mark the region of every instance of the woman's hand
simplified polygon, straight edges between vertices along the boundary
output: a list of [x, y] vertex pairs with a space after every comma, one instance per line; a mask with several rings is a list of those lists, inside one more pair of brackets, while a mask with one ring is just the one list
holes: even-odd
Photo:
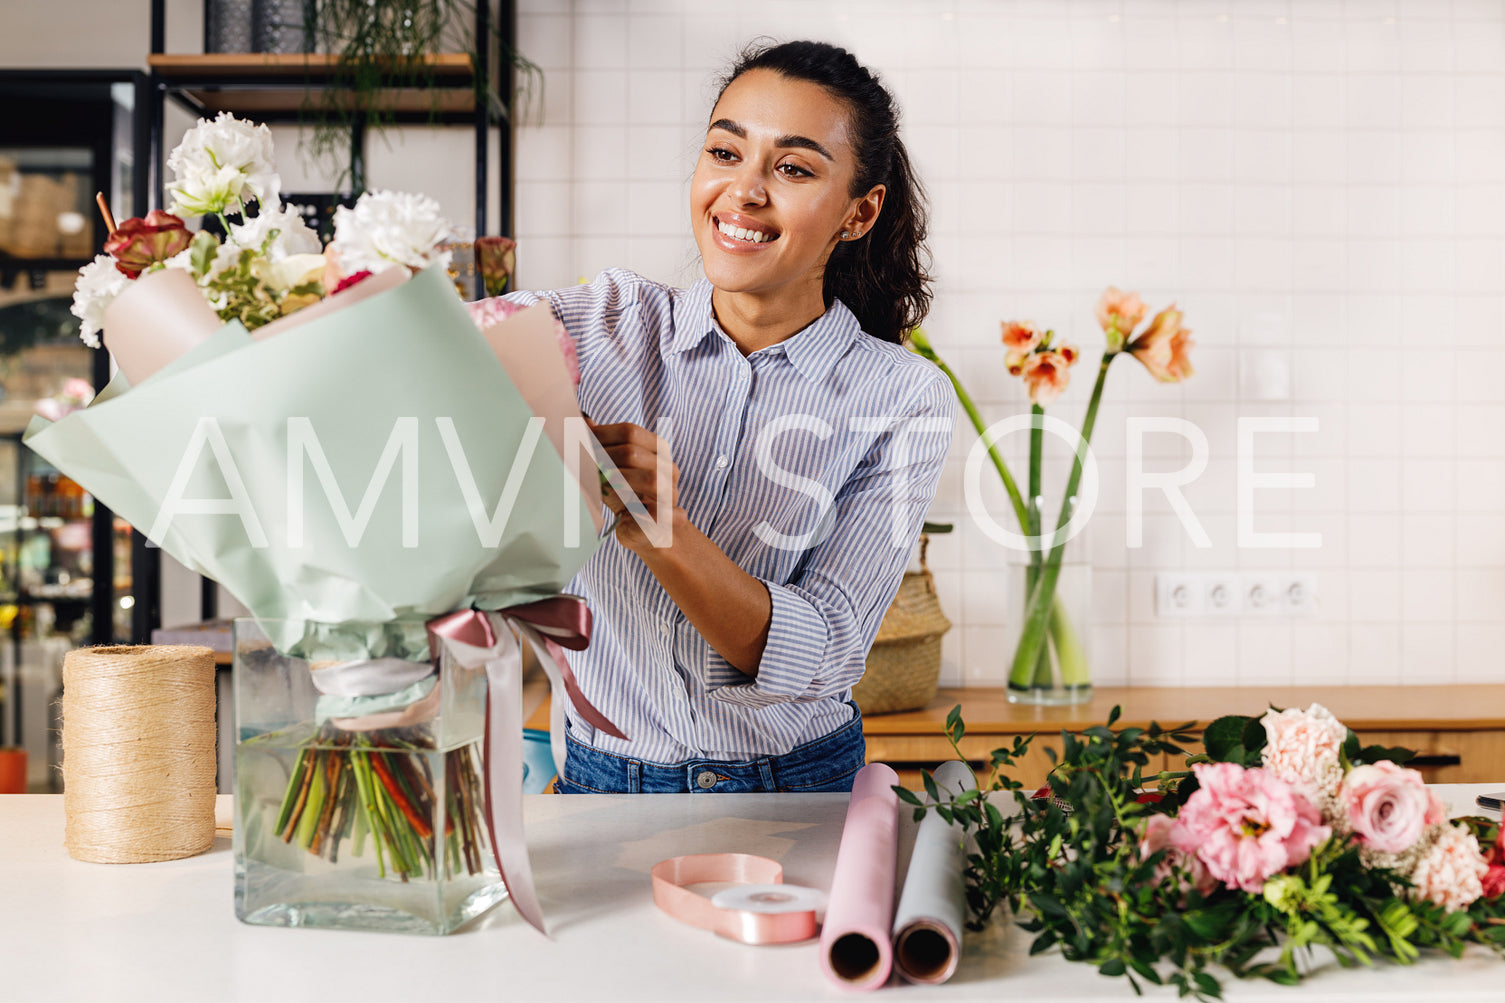
[[587, 420], [587, 424], [653, 522], [646, 531], [628, 510], [628, 505], [612, 486], [603, 488], [604, 502], [616, 516], [615, 536], [622, 545], [638, 553], [656, 547], [670, 546], [674, 524], [684, 521], [685, 514], [677, 505], [678, 468], [673, 462], [668, 442], [642, 427], [632, 423], [596, 424]]

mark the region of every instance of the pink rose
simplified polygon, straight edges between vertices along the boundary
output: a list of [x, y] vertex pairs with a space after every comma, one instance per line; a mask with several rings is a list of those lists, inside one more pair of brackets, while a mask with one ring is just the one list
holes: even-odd
[[1414, 846], [1428, 826], [1438, 824], [1446, 818], [1446, 807], [1427, 789], [1421, 774], [1414, 770], [1401, 768], [1389, 760], [1370, 765], [1361, 765], [1349, 770], [1340, 790], [1340, 800], [1347, 812], [1349, 824], [1361, 843], [1381, 852], [1400, 853]]
[[[483, 330], [506, 319], [525, 308], [501, 297], [493, 297], [464, 304], [477, 328]], [[572, 382], [578, 387], [580, 380], [578, 360], [573, 342], [563, 324], [556, 317], [554, 324], [556, 338]]]
[[1263, 767], [1283, 781], [1294, 786], [1309, 799], [1314, 800], [1337, 789], [1343, 778], [1341, 751], [1348, 729], [1320, 704], [1313, 703], [1306, 711], [1291, 709], [1267, 712], [1260, 721], [1266, 732], [1266, 744], [1262, 754]]
[[1156, 869], [1154, 876], [1157, 883], [1163, 883], [1171, 879], [1179, 869], [1182, 876], [1179, 881], [1181, 892], [1193, 886], [1205, 897], [1216, 887], [1217, 882], [1200, 859], [1193, 855], [1185, 853], [1172, 843], [1172, 834], [1176, 821], [1167, 815], [1156, 814], [1148, 817], [1138, 845], [1138, 854], [1141, 861], [1162, 850], [1168, 851]]
[[1267, 878], [1307, 859], [1312, 849], [1331, 836], [1330, 828], [1322, 824], [1316, 807], [1268, 770], [1227, 763], [1197, 764], [1192, 768], [1200, 785], [1183, 807], [1170, 836], [1175, 847], [1202, 860], [1213, 877], [1230, 887], [1253, 893], [1259, 892]]
[[1421, 857], [1411, 875], [1413, 897], [1431, 902], [1449, 911], [1464, 909], [1484, 894], [1483, 879], [1490, 870], [1474, 836], [1464, 827], [1453, 825], [1443, 825], [1431, 845]]

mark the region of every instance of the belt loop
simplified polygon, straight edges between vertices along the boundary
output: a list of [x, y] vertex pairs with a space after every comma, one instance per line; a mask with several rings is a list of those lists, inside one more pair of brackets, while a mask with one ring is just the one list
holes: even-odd
[[758, 760], [757, 764], [762, 781], [764, 791], [769, 792], [773, 792], [776, 790], [773, 771], [772, 761], [769, 757]]
[[629, 760], [627, 764], [627, 789], [628, 793], [641, 793], [642, 763], [636, 760]]

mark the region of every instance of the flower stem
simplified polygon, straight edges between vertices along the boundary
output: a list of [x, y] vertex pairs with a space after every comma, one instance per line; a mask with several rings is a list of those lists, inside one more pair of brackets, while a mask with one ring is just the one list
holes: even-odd
[[[1045, 560], [1035, 587], [1030, 595], [1023, 627], [1010, 674], [1010, 684], [1018, 688], [1027, 687], [1035, 676], [1051, 617], [1058, 606], [1055, 600], [1055, 591], [1065, 547], [1063, 532], [1073, 513], [1083, 466], [1083, 452], [1090, 441], [1110, 365], [1118, 353], [1108, 351], [1103, 356], [1081, 431], [1083, 449], [1076, 454], [1065, 490], [1049, 553]], [[1080, 663], [1077, 682], [1068, 682], [1064, 657], [1062, 679], [1070, 685], [1082, 685], [1085, 681], [1085, 663]]]
[[950, 379], [959, 400], [977, 432], [984, 440], [990, 457], [1002, 480], [1010, 499], [1020, 526], [1025, 533], [1029, 532], [1029, 519], [1026, 504], [1004, 460], [993, 442], [987, 440], [987, 427], [972, 400], [954, 373], [939, 356], [931, 352], [928, 357]]

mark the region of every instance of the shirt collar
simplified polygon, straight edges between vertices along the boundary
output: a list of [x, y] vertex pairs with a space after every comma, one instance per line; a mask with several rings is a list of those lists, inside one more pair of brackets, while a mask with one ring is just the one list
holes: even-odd
[[[769, 354], [782, 351], [796, 369], [810, 382], [817, 383], [823, 380], [861, 332], [857, 319], [839, 299], [833, 299], [831, 306], [811, 324], [784, 341], [759, 351]], [[712, 285], [703, 277], [681, 295], [674, 307], [675, 333], [668, 351], [678, 354], [694, 348], [719, 328], [714, 319], [711, 304]]]

